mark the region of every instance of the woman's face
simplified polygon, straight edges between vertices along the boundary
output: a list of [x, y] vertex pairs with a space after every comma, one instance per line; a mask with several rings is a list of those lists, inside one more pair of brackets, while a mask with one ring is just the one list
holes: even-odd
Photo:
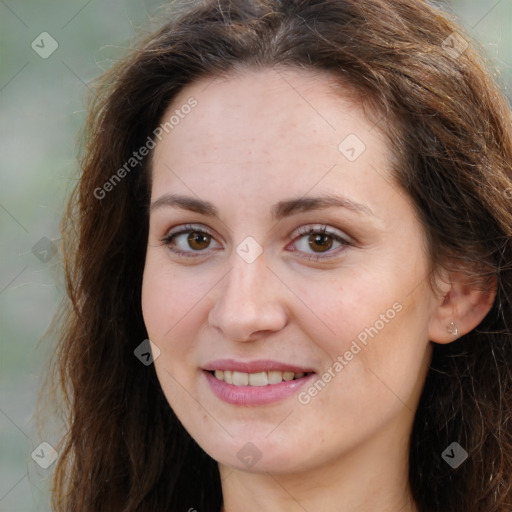
[[153, 163], [150, 227], [142, 291], [142, 307], [149, 338], [161, 351], [154, 364], [164, 393], [177, 416], [201, 447], [222, 464], [244, 470], [283, 472], [304, 470], [331, 463], [362, 450], [370, 450], [377, 458], [406, 453], [410, 429], [430, 360], [429, 322], [440, 299], [430, 289], [424, 235], [410, 200], [392, 180], [390, 155], [384, 138], [375, 122], [368, 119], [354, 102], [334, 94], [324, 78], [296, 70], [251, 70], [225, 79], [201, 80], [185, 88], [165, 113], [164, 122], [175, 116], [155, 148]]

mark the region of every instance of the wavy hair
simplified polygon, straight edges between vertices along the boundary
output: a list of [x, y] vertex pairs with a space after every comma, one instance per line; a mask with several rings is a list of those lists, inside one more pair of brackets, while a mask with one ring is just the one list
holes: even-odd
[[[62, 224], [67, 301], [61, 312], [58, 345], [49, 374], [51, 391], [63, 402], [67, 432], [59, 447], [60, 455], [53, 478], [53, 509], [59, 512], [152, 512], [156, 510], [189, 511], [218, 511], [223, 500], [217, 463], [198, 446], [176, 418], [161, 389], [153, 366], [143, 366], [133, 351], [147, 336], [141, 312], [141, 288], [148, 231], [149, 156], [129, 165], [120, 181], [111, 180], [152, 135], [172, 99], [187, 85], [202, 77], [227, 75], [237, 68], [280, 66], [326, 72], [338, 80], [341, 95], [348, 89], [380, 112], [396, 162], [395, 178], [415, 206], [428, 239], [432, 267], [444, 264], [472, 272], [483, 286], [492, 278], [498, 285], [493, 307], [478, 328], [447, 345], [436, 344], [411, 434], [409, 479], [413, 495], [420, 512], [510, 512], [512, 505], [512, 142], [510, 108], [478, 53], [463, 43], [470, 39], [447, 14], [421, 0], [209, 0], [172, 5], [162, 25], [98, 80], [89, 110], [79, 181], [72, 194]], [[470, 454], [456, 470], [445, 463], [440, 453], [455, 440]]]

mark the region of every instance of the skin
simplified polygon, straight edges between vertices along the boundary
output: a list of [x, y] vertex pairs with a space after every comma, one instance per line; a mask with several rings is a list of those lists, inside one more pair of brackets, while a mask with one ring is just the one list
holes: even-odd
[[[183, 425], [206, 452], [219, 462], [224, 500], [223, 511], [417, 511], [408, 487], [408, 445], [414, 417], [432, 354], [432, 342], [447, 343], [456, 338], [447, 330], [454, 321], [461, 336], [480, 322], [493, 300], [468, 286], [460, 273], [438, 278], [438, 292], [432, 291], [424, 233], [409, 198], [396, 186], [391, 175], [391, 157], [384, 136], [356, 102], [341, 90], [334, 94], [325, 75], [278, 68], [238, 72], [223, 78], [198, 80], [181, 91], [162, 118], [166, 119], [193, 95], [199, 104], [156, 144], [153, 160], [150, 226], [142, 293], [142, 307], [149, 338], [161, 351], [154, 364], [164, 393]], [[342, 357], [359, 335], [394, 307], [400, 309], [356, 355], [307, 404], [299, 403], [297, 393], [275, 404], [246, 407], [228, 404], [213, 395], [201, 368], [214, 359], [227, 358], [243, 361], [270, 359], [313, 368], [320, 376]], [[274, 205], [283, 200], [335, 193], [365, 206], [370, 212], [333, 207], [300, 212], [277, 221], [270, 215]], [[218, 218], [155, 202], [166, 194], [180, 194], [211, 202], [218, 210]], [[334, 244], [324, 253], [319, 245], [307, 245], [312, 236], [296, 233], [300, 227], [324, 228], [350, 241], [345, 245]], [[191, 247], [185, 233], [167, 244], [162, 241], [172, 228], [192, 224], [212, 235]], [[358, 158], [350, 162], [337, 147], [350, 134], [355, 134], [367, 147]], [[237, 246], [249, 235], [262, 247], [263, 253], [250, 264], [237, 253]], [[262, 458], [248, 468], [236, 453], [250, 441]], [[181, 256], [171, 252], [176, 246], [199, 257]], [[317, 261], [307, 258], [319, 254], [326, 257]]]

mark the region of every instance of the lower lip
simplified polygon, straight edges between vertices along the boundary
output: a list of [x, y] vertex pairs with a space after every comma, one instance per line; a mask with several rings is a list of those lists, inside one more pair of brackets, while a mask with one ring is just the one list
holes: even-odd
[[271, 404], [282, 400], [294, 394], [300, 388], [313, 379], [316, 374], [312, 374], [292, 381], [283, 381], [277, 384], [272, 384], [264, 386], [237, 386], [218, 379], [208, 371], [204, 371], [207, 380], [214, 394], [220, 399], [231, 404], [241, 406], [251, 406]]

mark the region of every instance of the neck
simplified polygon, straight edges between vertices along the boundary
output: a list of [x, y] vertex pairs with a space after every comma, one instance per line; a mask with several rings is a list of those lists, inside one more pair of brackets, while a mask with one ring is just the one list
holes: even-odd
[[233, 512], [241, 510], [245, 512], [283, 511], [290, 512], [309, 510], [320, 510], [327, 512], [418, 512], [410, 491], [408, 475], [408, 464], [409, 442], [408, 435], [397, 436], [396, 425], [390, 424], [389, 429], [380, 432], [376, 438], [372, 439], [324, 465], [293, 473], [279, 474], [268, 472], [257, 473], [243, 471], [219, 465], [224, 503], [221, 512]]

